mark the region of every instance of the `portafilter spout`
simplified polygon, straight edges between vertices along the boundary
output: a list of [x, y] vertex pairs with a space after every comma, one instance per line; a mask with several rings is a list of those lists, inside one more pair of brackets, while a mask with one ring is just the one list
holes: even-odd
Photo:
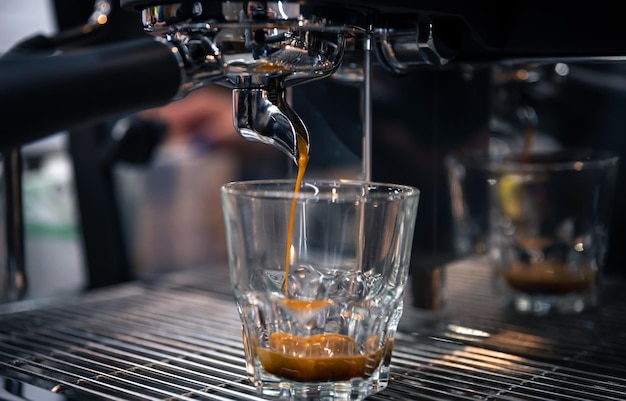
[[286, 101], [284, 89], [269, 89], [253, 88], [249, 89], [233, 89], [233, 110], [236, 130], [243, 138], [268, 144], [279, 149], [291, 157], [295, 164], [298, 164], [300, 149], [298, 145], [300, 141], [306, 145], [307, 155], [309, 147], [309, 134], [307, 128], [299, 117]]

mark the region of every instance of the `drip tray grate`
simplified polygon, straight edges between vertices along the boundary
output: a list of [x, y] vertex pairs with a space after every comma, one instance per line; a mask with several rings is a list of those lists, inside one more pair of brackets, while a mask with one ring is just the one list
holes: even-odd
[[[225, 267], [211, 270], [177, 273], [157, 282], [127, 284], [53, 302], [25, 301], [0, 306], [0, 376], [4, 382], [0, 394], [0, 400], [261, 400], [247, 379], [238, 314], [229, 292], [228, 275]], [[605, 302], [597, 310], [579, 316], [535, 317], [509, 314], [484, 287], [489, 275], [480, 259], [453, 263], [446, 268], [448, 301], [440, 312], [424, 312], [406, 306], [395, 343], [392, 364], [392, 381], [387, 389], [370, 398], [377, 400], [626, 400], [626, 298], [620, 295], [626, 288], [626, 283], [608, 283]]]

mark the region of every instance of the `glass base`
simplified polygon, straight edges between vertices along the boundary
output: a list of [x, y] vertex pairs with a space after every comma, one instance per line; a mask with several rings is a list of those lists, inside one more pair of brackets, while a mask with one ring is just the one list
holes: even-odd
[[590, 309], [594, 308], [597, 304], [596, 296], [592, 293], [582, 294], [570, 294], [556, 295], [536, 294], [514, 293], [509, 295], [508, 301], [512, 308], [517, 312], [535, 315], [560, 314], [578, 314]]
[[371, 395], [383, 390], [387, 387], [387, 381], [372, 378], [366, 379], [359, 378], [348, 381], [334, 382], [298, 382], [290, 381], [264, 382], [256, 383], [257, 391], [264, 396], [270, 397], [274, 399], [295, 401], [314, 400], [334, 401], [341, 400], [360, 401]]

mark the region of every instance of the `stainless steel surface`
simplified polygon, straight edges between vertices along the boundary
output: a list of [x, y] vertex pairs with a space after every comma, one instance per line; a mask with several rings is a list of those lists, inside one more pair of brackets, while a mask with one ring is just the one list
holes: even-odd
[[[167, 24], [152, 33], [163, 35], [156, 38], [171, 46], [181, 68], [183, 79], [177, 98], [181, 98], [191, 91], [206, 85], [215, 83], [234, 88], [234, 123], [237, 131], [245, 138], [275, 146], [293, 159], [296, 165], [298, 158], [297, 138], [304, 138], [308, 144], [308, 133], [301, 119], [287, 103], [285, 96], [285, 88], [330, 76], [339, 68], [343, 57], [346, 38], [354, 35], [358, 31], [351, 27], [328, 26], [322, 21], [293, 20], [268, 23], [245, 21], [240, 23], [190, 22]], [[249, 44], [247, 37], [254, 34], [255, 42], [262, 41], [262, 46]]]
[[442, 66], [447, 64], [454, 56], [454, 52], [449, 49], [442, 48], [437, 42], [434, 33], [434, 25], [432, 21], [421, 23], [415, 23], [415, 26], [410, 29], [401, 29], [377, 28], [375, 32], [376, 42], [380, 48], [381, 62], [385, 63], [389, 69], [395, 73], [401, 74], [410, 71], [413, 67], [426, 64], [437, 66]]
[[[20, 389], [41, 388], [37, 401], [47, 394], [74, 400], [259, 400], [246, 377], [238, 315], [230, 294], [226, 268], [216, 267], [202, 271], [184, 272], [154, 283], [133, 283], [61, 300], [40, 302], [23, 301], [0, 306], [0, 374], [20, 398], [27, 399]], [[607, 282], [603, 305], [595, 311], [578, 316], [536, 317], [508, 314], [490, 290], [488, 270], [482, 259], [454, 262], [446, 267], [447, 293], [453, 294], [439, 312], [424, 312], [407, 306], [395, 343], [392, 364], [392, 380], [389, 387], [370, 399], [381, 400], [624, 400], [626, 396], [626, 283]]]
[[192, 3], [170, 2], [165, 5], [145, 7], [142, 12], [142, 20], [145, 31], [172, 46], [172, 51], [178, 58], [184, 81], [176, 98], [183, 97], [192, 90], [215, 83], [234, 88], [234, 122], [237, 132], [244, 138], [272, 145], [286, 154], [298, 165], [298, 137], [308, 142], [308, 132], [302, 120], [288, 104], [285, 95], [285, 88], [326, 77], [334, 73], [342, 63], [347, 38], [354, 40], [356, 34], [363, 35], [364, 29], [351, 26], [331, 24], [324, 19], [313, 16], [309, 18], [300, 14], [300, 5], [296, 2], [279, 2], [276, 10], [259, 7], [251, 13], [242, 11], [240, 3], [225, 2], [212, 4], [199, 2]]

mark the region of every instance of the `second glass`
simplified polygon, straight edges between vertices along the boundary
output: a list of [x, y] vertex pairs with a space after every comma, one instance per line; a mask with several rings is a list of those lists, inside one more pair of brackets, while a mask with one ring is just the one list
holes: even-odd
[[601, 273], [604, 266], [618, 163], [618, 157], [612, 152], [586, 149], [569, 149], [553, 152], [512, 156], [489, 162], [488, 171], [492, 210], [490, 255], [496, 271], [498, 281], [502, 282], [510, 296], [511, 304], [517, 311], [535, 314], [545, 314], [550, 312], [579, 313], [596, 305]]
[[496, 287], [505, 302], [519, 312], [540, 315], [551, 313], [578, 313], [596, 306], [607, 249], [612, 206], [619, 159], [613, 152], [590, 149], [565, 149], [549, 152], [493, 156], [480, 153], [449, 156], [448, 161], [451, 195], [455, 227], [455, 243], [457, 252], [464, 256], [487, 253], [493, 268]]
[[322, 180], [305, 182], [298, 193], [294, 193], [295, 181], [240, 181], [223, 186], [222, 193], [232, 286], [242, 322], [247, 371], [250, 379], [262, 394], [290, 399], [342, 399], [359, 400], [385, 388], [389, 379], [389, 368], [394, 336], [402, 310], [419, 195], [419, 191], [412, 187], [351, 181]]

